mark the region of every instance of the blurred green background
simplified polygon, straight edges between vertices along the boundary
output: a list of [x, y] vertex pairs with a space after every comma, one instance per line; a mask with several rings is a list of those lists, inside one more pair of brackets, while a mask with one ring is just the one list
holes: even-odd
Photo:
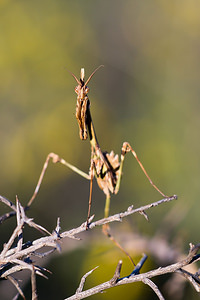
[[[118, 231], [136, 231], [142, 236], [153, 237], [161, 226], [166, 230], [174, 222], [174, 226], [168, 233], [169, 242], [173, 245], [178, 244], [182, 252], [187, 253], [189, 242], [199, 243], [199, 233], [200, 155], [199, 127], [200, 98], [200, 32], [200, 1], [180, 1], [155, 0], [141, 1], [131, 0], [119, 1], [69, 0], [17, 1], [1, 0], [0, 5], [0, 146], [0, 194], [15, 202], [15, 194], [25, 206], [33, 192], [47, 154], [53, 152], [88, 173], [90, 162], [90, 148], [89, 141], [80, 141], [75, 113], [76, 97], [74, 90], [76, 83], [68, 70], [79, 77], [81, 67], [85, 68], [87, 77], [100, 64], [106, 66], [95, 74], [89, 85], [90, 91], [91, 110], [96, 131], [102, 149], [119, 153], [123, 142], [128, 141], [136, 151], [153, 180], [163, 192], [169, 195], [176, 194], [180, 197], [178, 201], [158, 207], [149, 212], [150, 222], [146, 222], [143, 217], [134, 215], [121, 224], [112, 224], [117, 238]], [[97, 265], [101, 266], [88, 280], [88, 287], [109, 279], [112, 275], [119, 258], [125, 260], [129, 271], [131, 267], [126, 258], [101, 234], [100, 229], [95, 229], [93, 233], [87, 232], [88, 244], [79, 245], [74, 251], [67, 251], [67, 240], [62, 254], [54, 256], [47, 266], [53, 273], [47, 281], [38, 277], [38, 289], [39, 299], [62, 299], [74, 293], [83, 274]], [[61, 216], [61, 225], [63, 230], [78, 226], [86, 219], [89, 183], [60, 164], [50, 164], [39, 193], [28, 214], [50, 231], [55, 228], [57, 216]], [[161, 199], [161, 197], [150, 185], [131, 154], [126, 157], [120, 193], [111, 200], [111, 213], [122, 211], [132, 204], [136, 207]], [[121, 287], [91, 298], [94, 299], [115, 299], [121, 295], [126, 299], [157, 299], [148, 286], [132, 284], [127, 287]], [[98, 219], [103, 216], [105, 197], [94, 183], [92, 211]], [[8, 239], [15, 225], [15, 219], [3, 223], [0, 228], [2, 244]], [[183, 299], [196, 299], [197, 295], [190, 286], [186, 284]], [[143, 271], [156, 266], [156, 262], [150, 259]], [[27, 240], [38, 235], [33, 231], [27, 230]], [[0, 292], [6, 300], [4, 283], [0, 284]], [[98, 236], [102, 240], [99, 246], [95, 240]], [[1, 205], [1, 214], [6, 210]], [[141, 257], [138, 252], [136, 261]], [[157, 285], [162, 285], [164, 278]]]

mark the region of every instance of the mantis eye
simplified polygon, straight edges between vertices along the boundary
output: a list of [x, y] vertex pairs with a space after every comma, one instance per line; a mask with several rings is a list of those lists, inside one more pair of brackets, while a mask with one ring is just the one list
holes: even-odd
[[90, 91], [89, 87], [86, 86], [85, 88], [85, 92], [86, 94]]
[[74, 90], [76, 91], [74, 92], [78, 94], [78, 86], [76, 86]]

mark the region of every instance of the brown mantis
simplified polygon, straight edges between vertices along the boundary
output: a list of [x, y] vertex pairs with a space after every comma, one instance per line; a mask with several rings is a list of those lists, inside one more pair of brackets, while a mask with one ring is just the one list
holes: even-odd
[[[34, 193], [27, 206], [29, 207], [38, 193], [41, 183], [51, 157], [54, 163], [59, 162], [63, 164], [90, 181], [90, 192], [88, 210], [88, 214], [86, 226], [89, 227], [88, 221], [90, 216], [92, 193], [92, 185], [93, 179], [95, 176], [99, 186], [103, 191], [106, 196], [106, 201], [104, 214], [105, 218], [109, 216], [110, 199], [110, 195], [118, 193], [120, 185], [123, 165], [126, 153], [131, 152], [137, 161], [150, 183], [161, 195], [166, 198], [169, 197], [162, 193], [152, 181], [139, 159], [135, 151], [127, 141], [123, 143], [121, 151], [121, 160], [120, 162], [117, 154], [116, 156], [112, 150], [110, 153], [102, 151], [99, 145], [92, 120], [90, 109], [90, 102], [88, 96], [89, 89], [87, 85], [95, 73], [102, 66], [98, 66], [85, 82], [84, 78], [85, 76], [83, 67], [81, 71], [80, 81], [73, 73], [72, 75], [78, 84], [75, 88], [75, 91], [77, 95], [76, 114], [76, 118], [78, 122], [80, 139], [85, 141], [89, 135], [91, 147], [91, 161], [89, 175], [83, 172], [74, 166], [70, 164], [53, 152], [48, 155], [44, 165]], [[113, 240], [122, 251], [126, 253], [132, 262], [133, 262], [128, 253], [114, 240], [109, 231], [109, 226], [105, 225], [103, 228], [104, 233], [112, 240]]]
[[[77, 94], [76, 117], [78, 121], [80, 138], [83, 140], [87, 139], [87, 129], [88, 129], [91, 147], [91, 158], [90, 177], [91, 181], [95, 175], [98, 185], [102, 189], [106, 196], [105, 217], [108, 217], [109, 213], [110, 198], [110, 194], [117, 194], [119, 190], [121, 178], [124, 159], [127, 152], [132, 152], [144, 173], [153, 187], [164, 197], [168, 197], [158, 189], [158, 187], [154, 184], [137, 156], [136, 152], [135, 152], [128, 142], [124, 142], [121, 151], [121, 162], [119, 162], [118, 155], [115, 155], [113, 151], [109, 153], [102, 151], [99, 145], [92, 120], [90, 110], [90, 102], [88, 96], [89, 89], [87, 85], [90, 80], [95, 73], [101, 66], [99, 66], [89, 77], [85, 83], [84, 80], [84, 68], [81, 69], [81, 77], [79, 81], [74, 74], [72, 74], [78, 84], [75, 88], [75, 91]], [[91, 199], [90, 195], [89, 211], [88, 218], [90, 214]]]

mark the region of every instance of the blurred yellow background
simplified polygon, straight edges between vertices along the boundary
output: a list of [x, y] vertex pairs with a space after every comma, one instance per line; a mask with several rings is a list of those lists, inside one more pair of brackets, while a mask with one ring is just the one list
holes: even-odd
[[[188, 242], [199, 243], [199, 233], [200, 155], [200, 142], [199, 138], [200, 120], [200, 83], [200, 32], [200, 1], [173, 1], [161, 0], [139, 1], [131, 0], [121, 1], [67, 0], [20, 1], [5, 0], [0, 2], [0, 154], [0, 194], [15, 202], [15, 194], [25, 206], [33, 192], [46, 157], [49, 152], [54, 152], [87, 173], [90, 165], [90, 148], [89, 141], [80, 141], [75, 114], [76, 96], [74, 92], [75, 82], [70, 72], [79, 77], [81, 67], [85, 68], [87, 78], [100, 63], [106, 66], [95, 74], [89, 85], [90, 89], [91, 112], [99, 142], [103, 150], [113, 150], [120, 154], [122, 143], [127, 140], [135, 150], [153, 180], [163, 192], [169, 195], [176, 194], [180, 197], [178, 201], [158, 207], [149, 212], [150, 221], [148, 224], [142, 216], [133, 216], [127, 220], [129, 230], [136, 230], [142, 235], [153, 237], [165, 218], [173, 209], [176, 216], [180, 218], [170, 234], [170, 242], [180, 242], [183, 253], [188, 251]], [[86, 219], [89, 188], [89, 182], [59, 164], [50, 165], [39, 193], [29, 213], [37, 222], [51, 231], [56, 226], [56, 218], [60, 215], [62, 230], [77, 226]], [[56, 256], [49, 267], [53, 274], [49, 280], [38, 279], [38, 293], [42, 299], [62, 299], [74, 293], [83, 274], [98, 264], [97, 251], [91, 241], [90, 246], [67, 255]], [[160, 195], [151, 187], [131, 154], [127, 154], [120, 191], [111, 201], [111, 213], [122, 211], [132, 204], [136, 207], [161, 199]], [[156, 299], [149, 287], [132, 285], [115, 290], [126, 299], [132, 299], [137, 289], [145, 293], [145, 299]], [[92, 211], [97, 218], [103, 216], [105, 196], [94, 184]], [[6, 241], [12, 231], [15, 219], [0, 226], [1, 240]], [[91, 299], [116, 299], [116, 294], [110, 292]], [[195, 300], [197, 296], [188, 284], [188, 292], [185, 296]], [[112, 264], [113, 273], [118, 260], [124, 254], [118, 253]], [[101, 270], [106, 270], [106, 261], [101, 259]], [[108, 251], [117, 251], [106, 240]], [[142, 294], [137, 294], [137, 299], [142, 299]], [[4, 288], [1, 282], [0, 291]], [[95, 262], [91, 257], [97, 257]], [[103, 281], [101, 276], [99, 283]]]

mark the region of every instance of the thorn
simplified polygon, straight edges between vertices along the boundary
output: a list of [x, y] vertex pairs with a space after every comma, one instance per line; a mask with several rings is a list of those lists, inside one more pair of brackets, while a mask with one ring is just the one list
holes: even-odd
[[139, 213], [144, 216], [147, 221], [149, 221], [149, 219], [147, 213], [144, 211], [140, 211]]
[[110, 281], [111, 285], [115, 285], [120, 277], [120, 275], [122, 264], [122, 260], [119, 261], [117, 266], [113, 277]]
[[127, 211], [130, 212], [133, 210], [134, 205], [132, 205], [128, 207]]

